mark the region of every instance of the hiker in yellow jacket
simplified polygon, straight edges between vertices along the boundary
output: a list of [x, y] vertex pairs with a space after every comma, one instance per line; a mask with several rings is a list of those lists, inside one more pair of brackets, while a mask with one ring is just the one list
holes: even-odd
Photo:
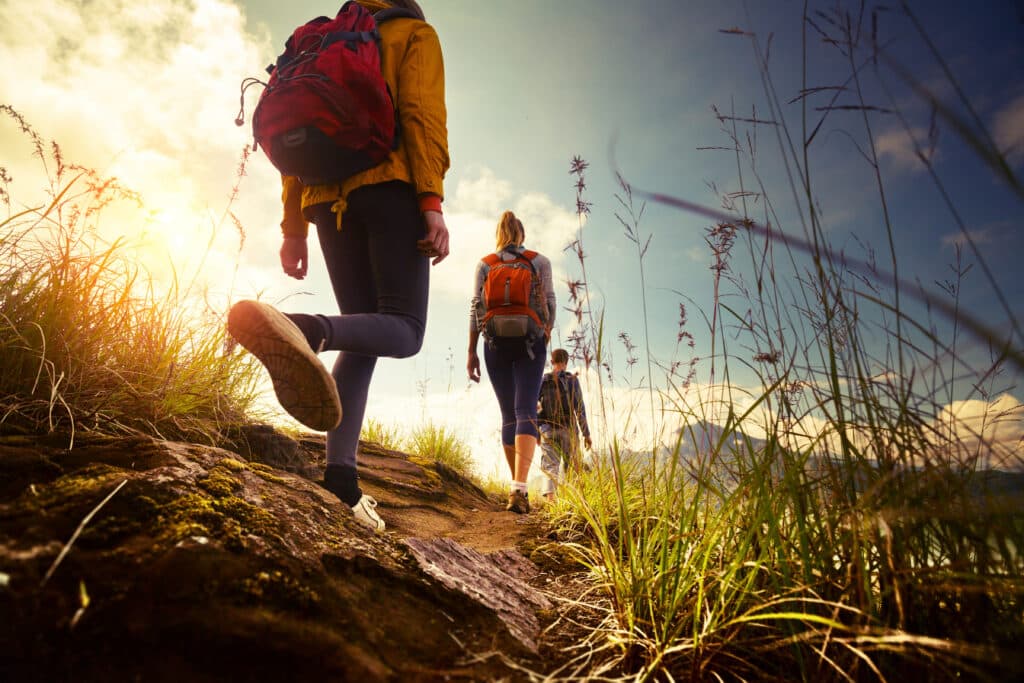
[[[324, 485], [352, 508], [358, 522], [381, 531], [386, 525], [375, 510], [377, 502], [360, 490], [356, 472], [356, 452], [370, 384], [377, 357], [410, 357], [420, 350], [425, 329], [430, 265], [438, 265], [449, 253], [449, 235], [441, 209], [444, 175], [449, 167], [442, 53], [438, 37], [415, 0], [357, 0], [371, 12], [395, 6], [411, 10], [418, 18], [395, 18], [380, 25], [381, 70], [395, 102], [400, 132], [397, 146], [381, 164], [348, 178], [343, 184], [303, 186], [296, 177], [283, 177], [283, 241], [279, 256], [284, 273], [301, 281], [308, 269], [307, 226], [313, 222], [341, 315], [284, 314], [261, 302], [243, 301], [232, 307], [228, 323], [233, 336], [266, 365], [282, 407], [310, 428], [327, 430], [327, 466]], [[326, 349], [341, 352], [330, 374], [315, 354]]]

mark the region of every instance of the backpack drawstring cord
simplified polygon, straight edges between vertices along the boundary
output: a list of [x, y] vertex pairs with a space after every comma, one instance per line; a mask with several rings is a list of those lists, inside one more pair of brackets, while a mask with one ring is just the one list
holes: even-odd
[[262, 84], [265, 88], [268, 84], [254, 77], [247, 77], [241, 82], [240, 91], [240, 109], [238, 115], [235, 120], [235, 125], [241, 127], [244, 123], [244, 111], [245, 101], [244, 99], [246, 90], [251, 86], [257, 84]]

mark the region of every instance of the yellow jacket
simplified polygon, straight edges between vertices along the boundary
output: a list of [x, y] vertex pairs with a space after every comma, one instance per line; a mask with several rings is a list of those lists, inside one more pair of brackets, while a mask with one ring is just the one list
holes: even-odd
[[[303, 186], [297, 177], [282, 176], [284, 215], [281, 225], [284, 236], [306, 237], [308, 233], [308, 221], [303, 210], [316, 204], [330, 202], [337, 216], [339, 231], [349, 192], [362, 186], [400, 179], [413, 185], [418, 196], [433, 195], [443, 198], [443, 178], [450, 164], [447, 143], [446, 112], [444, 96], [444, 68], [439, 40], [433, 27], [419, 19], [395, 18], [380, 25], [382, 72], [397, 106], [400, 131], [398, 147], [380, 164], [346, 179], [342, 184]], [[380, 0], [359, 0], [360, 4], [372, 12], [389, 7], [390, 3]]]

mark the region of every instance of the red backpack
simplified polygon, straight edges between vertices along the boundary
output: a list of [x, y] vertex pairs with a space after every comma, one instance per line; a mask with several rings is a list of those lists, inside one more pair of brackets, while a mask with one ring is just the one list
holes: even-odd
[[546, 312], [545, 303], [541, 301], [540, 279], [532, 262], [537, 255], [537, 251], [525, 250], [512, 261], [504, 261], [499, 254], [490, 254], [482, 259], [489, 267], [483, 286], [483, 302], [485, 313], [480, 323], [486, 336], [491, 339], [499, 337], [532, 337], [542, 332], [545, 326], [539, 311]]
[[[393, 18], [415, 16], [412, 12], [398, 8], [383, 10], [374, 15], [354, 0], [350, 0], [343, 5], [334, 19], [318, 17], [295, 29], [275, 64], [268, 67], [269, 79], [252, 116], [255, 147], [262, 147], [272, 163], [282, 174], [296, 176], [306, 185], [335, 183], [382, 162], [397, 144], [396, 112], [390, 92], [381, 72], [378, 24]], [[263, 82], [253, 77], [242, 81], [242, 107], [236, 125], [244, 124], [244, 92], [250, 85]]]

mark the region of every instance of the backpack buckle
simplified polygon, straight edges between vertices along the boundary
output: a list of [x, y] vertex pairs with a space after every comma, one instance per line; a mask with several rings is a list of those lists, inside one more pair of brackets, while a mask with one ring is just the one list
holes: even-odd
[[306, 128], [296, 128], [284, 133], [280, 138], [281, 143], [287, 148], [299, 147], [306, 143], [307, 137], [307, 132]]

